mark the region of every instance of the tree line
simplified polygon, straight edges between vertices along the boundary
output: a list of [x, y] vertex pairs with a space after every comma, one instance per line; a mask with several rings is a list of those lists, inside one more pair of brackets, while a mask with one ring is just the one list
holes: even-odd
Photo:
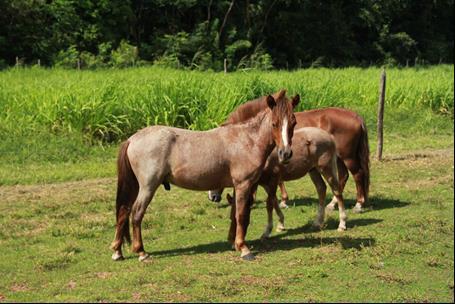
[[225, 61], [229, 70], [248, 68], [259, 69], [283, 68], [363, 66], [378, 65], [401, 65], [453, 63], [454, 49], [454, 0], [448, 0], [271, 0], [44, 0], [0, 0], [0, 68], [20, 63], [36, 65], [38, 58], [41, 65], [74, 67], [78, 64], [84, 68], [139, 65], [147, 63], [180, 68], [223, 70]]

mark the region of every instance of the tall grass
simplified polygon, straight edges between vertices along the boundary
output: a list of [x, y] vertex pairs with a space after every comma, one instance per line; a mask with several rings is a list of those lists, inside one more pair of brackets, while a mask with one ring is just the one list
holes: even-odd
[[[379, 68], [312, 69], [289, 72], [284, 71], [220, 73], [172, 70], [155, 67], [146, 67], [120, 70], [83, 71], [33, 68], [27, 69], [11, 69], [0, 73], [0, 136], [5, 137], [30, 135], [36, 133], [67, 135], [81, 134], [88, 140], [116, 141], [126, 137], [142, 127], [153, 124], [162, 124], [201, 130], [217, 127], [235, 107], [248, 100], [286, 88], [290, 95], [298, 93], [302, 96], [300, 110], [331, 106], [340, 106], [354, 109], [374, 123], [380, 72]], [[454, 107], [454, 66], [444, 65], [419, 69], [389, 69], [386, 99], [386, 110], [414, 115], [418, 110], [445, 115], [453, 119]]]

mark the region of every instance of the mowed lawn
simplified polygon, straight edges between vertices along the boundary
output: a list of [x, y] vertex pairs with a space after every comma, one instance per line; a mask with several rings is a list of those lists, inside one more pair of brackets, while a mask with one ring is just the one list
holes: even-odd
[[[108, 148], [105, 160], [78, 164], [56, 165], [41, 172], [41, 180], [62, 175], [65, 181], [34, 184], [29, 177], [20, 175], [18, 167], [11, 169], [10, 179], [18, 178], [18, 185], [0, 185], [0, 301], [246, 301], [381, 301], [435, 301], [454, 302], [454, 273], [454, 176], [453, 136], [440, 136], [434, 148], [408, 149], [403, 142], [385, 154], [386, 160], [378, 163], [372, 156], [371, 206], [367, 212], [359, 214], [348, 213], [347, 232], [337, 232], [338, 212], [328, 215], [324, 231], [314, 231], [310, 225], [316, 214], [316, 192], [308, 177], [287, 184], [292, 206], [285, 211], [287, 231], [273, 234], [265, 243], [259, 240], [266, 222], [265, 195], [261, 189], [253, 211], [247, 241], [258, 259], [249, 263], [242, 260], [226, 241], [229, 224], [229, 209], [225, 200], [219, 206], [208, 201], [206, 193], [188, 191], [172, 187], [170, 193], [161, 188], [147, 211], [143, 225], [144, 243], [152, 258], [146, 263], [140, 263], [129, 248], [125, 249], [126, 261], [112, 262], [109, 246], [114, 236], [115, 161], [116, 147]], [[351, 176], [345, 194], [349, 209], [354, 205], [355, 187]], [[435, 141], [435, 136], [419, 138], [422, 143]], [[84, 172], [70, 179], [72, 172]], [[2, 174], [8, 174], [3, 164]]]

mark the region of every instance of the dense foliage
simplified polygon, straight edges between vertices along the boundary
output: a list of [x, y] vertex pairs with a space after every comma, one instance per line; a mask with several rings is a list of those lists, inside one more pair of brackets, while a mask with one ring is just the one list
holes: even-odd
[[453, 40], [454, 0], [386, 0], [382, 1], [366, 0], [293, 1], [287, 0], [118, 0], [1, 0], [0, 5], [0, 67], [15, 64], [17, 56], [19, 63], [36, 64], [38, 59], [44, 65], [76, 67], [78, 59], [82, 67], [129, 66], [149, 62], [165, 66], [220, 70], [227, 58], [227, 69], [250, 68], [260, 69], [358, 65], [365, 66], [378, 64], [401, 65], [413, 65], [417, 63], [453, 63], [454, 44]]

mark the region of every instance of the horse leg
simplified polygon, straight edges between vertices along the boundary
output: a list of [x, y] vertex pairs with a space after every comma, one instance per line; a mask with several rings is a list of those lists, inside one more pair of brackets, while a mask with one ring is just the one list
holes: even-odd
[[316, 188], [318, 195], [319, 202], [318, 213], [313, 225], [314, 225], [315, 228], [322, 229], [323, 223], [324, 223], [325, 211], [325, 207], [326, 189], [327, 189], [326, 185], [319, 172], [315, 169], [311, 169], [309, 173], [312, 181]]
[[[261, 237], [261, 240], [265, 240], [266, 238], [270, 237], [273, 227], [273, 219], [274, 199], [276, 202], [276, 193], [271, 193], [274, 191], [271, 191], [269, 186], [264, 186], [265, 191], [266, 189], [267, 195], [267, 199], [266, 203], [267, 209], [268, 221], [264, 231]], [[276, 191], [276, 186], [275, 189]]]
[[[339, 179], [340, 191], [343, 192], [346, 184], [349, 177], [349, 174], [347, 170], [346, 166], [343, 161], [339, 158], [337, 158], [338, 175]], [[326, 207], [326, 211], [331, 211], [335, 210], [335, 209], [337, 202], [336, 196], [334, 195], [331, 201]]]
[[[117, 219], [115, 237], [111, 247], [114, 251], [112, 258], [115, 261], [123, 260], [122, 248], [123, 238], [122, 236], [125, 229], [129, 230], [129, 221], [130, 209], [126, 207], [122, 206], [119, 211], [119, 215]], [[127, 231], [128, 235], [128, 242], [129, 240], [129, 231]]]
[[338, 178], [338, 174], [336, 157], [334, 157], [328, 166], [324, 166], [321, 171], [324, 177], [328, 183], [331, 188], [333, 193], [338, 201], [339, 213], [340, 222], [338, 227], [338, 231], [342, 231], [346, 230], [346, 222], [347, 216], [345, 211], [344, 202], [342, 191], [340, 188], [340, 184]]
[[233, 249], [235, 249], [235, 242], [236, 224], [236, 215], [235, 217], [236, 212], [235, 195], [234, 197], [234, 201], [231, 205], [230, 218], [231, 222], [229, 231], [228, 236], [228, 241], [231, 245], [232, 244]]
[[277, 232], [281, 232], [286, 230], [284, 223], [284, 215], [280, 207], [276, 198], [276, 189], [273, 196], [272, 204], [273, 202], [273, 206], [278, 217], [278, 224], [276, 230]]
[[156, 183], [151, 185], [141, 185], [139, 191], [136, 201], [133, 206], [132, 210], [133, 216], [132, 215], [133, 232], [133, 240], [132, 251], [139, 254], [139, 261], [143, 261], [150, 256], [145, 252], [143, 244], [141, 229], [141, 224], [146, 210], [149, 204], [153, 197], [156, 190], [161, 183]]
[[360, 161], [356, 159], [345, 159], [344, 161], [347, 167], [353, 176], [356, 186], [357, 193], [356, 200], [356, 204], [354, 208], [353, 207], [353, 211], [358, 213], [363, 211], [364, 210], [365, 198], [365, 194], [366, 188], [365, 190], [364, 182], [365, 174], [362, 168], [361, 169]]
[[283, 208], [288, 208], [288, 205], [286, 204], [288, 200], [288, 194], [283, 181], [280, 181], [279, 184], [279, 186], [281, 194], [281, 198], [280, 207]]
[[235, 196], [236, 220], [236, 225], [235, 248], [237, 251], [241, 251], [241, 255], [242, 259], [247, 260], [254, 260], [254, 255], [250, 251], [245, 242], [245, 239], [248, 223], [250, 203], [251, 199], [251, 187], [248, 182], [243, 182], [245, 183], [236, 186], [235, 188], [236, 198]]

